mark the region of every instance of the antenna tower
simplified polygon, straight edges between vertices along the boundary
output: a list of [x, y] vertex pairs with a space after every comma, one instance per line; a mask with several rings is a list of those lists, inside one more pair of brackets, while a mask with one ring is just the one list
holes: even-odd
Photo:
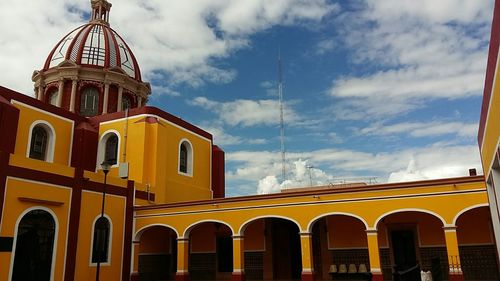
[[280, 140], [281, 150], [282, 172], [282, 176], [283, 184], [286, 180], [286, 161], [284, 137], [284, 130], [283, 97], [283, 91], [282, 70], [281, 55], [279, 50], [278, 59], [278, 92], [279, 96], [280, 116]]

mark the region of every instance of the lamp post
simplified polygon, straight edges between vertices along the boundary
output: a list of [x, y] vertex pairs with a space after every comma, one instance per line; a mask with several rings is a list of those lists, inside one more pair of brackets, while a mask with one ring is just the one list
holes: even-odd
[[[101, 163], [101, 167], [104, 174], [104, 182], [103, 186], [102, 199], [101, 214], [100, 218], [101, 220], [104, 216], [105, 201], [107, 182], [107, 176], [109, 171], [111, 167], [111, 163], [107, 162], [109, 161], [105, 161]], [[96, 267], [96, 281], [99, 281], [100, 267], [101, 260], [102, 256], [102, 251], [106, 250], [104, 249], [100, 249], [98, 256]], [[103, 242], [102, 245], [104, 245]]]

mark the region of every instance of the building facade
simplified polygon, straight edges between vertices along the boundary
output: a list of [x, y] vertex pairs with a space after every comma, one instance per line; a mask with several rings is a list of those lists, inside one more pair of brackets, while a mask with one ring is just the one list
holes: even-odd
[[[393, 184], [339, 186], [305, 189], [269, 195], [224, 198], [224, 152], [214, 144], [211, 134], [160, 109], [146, 106], [151, 89], [142, 79], [139, 65], [131, 49], [109, 23], [111, 4], [104, 0], [91, 0], [91, 21], [65, 35], [50, 52], [42, 68], [33, 73], [34, 98], [0, 86], [0, 230], [0, 280], [16, 281], [21, 280], [65, 281], [94, 279], [123, 281], [128, 280], [325, 280], [333, 278], [370, 278], [377, 281], [399, 279], [421, 271], [430, 271], [435, 280], [498, 280], [497, 250], [493, 228], [498, 226], [497, 206], [492, 199], [496, 196], [494, 186], [499, 131], [494, 102], [484, 124], [483, 161], [488, 187], [483, 176], [472, 174], [468, 177]], [[495, 71], [488, 68], [487, 81]], [[493, 37], [498, 32], [494, 21]]]

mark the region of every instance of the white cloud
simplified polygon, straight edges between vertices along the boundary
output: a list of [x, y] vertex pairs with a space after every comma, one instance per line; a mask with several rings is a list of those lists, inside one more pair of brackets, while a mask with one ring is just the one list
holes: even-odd
[[[309, 186], [312, 179], [313, 185], [320, 185], [337, 182], [339, 179], [346, 178], [353, 180], [360, 177], [364, 178], [377, 176], [377, 182], [385, 182], [388, 178], [391, 182], [400, 181], [468, 176], [468, 169], [475, 168], [481, 173], [481, 165], [477, 146], [473, 145], [461, 146], [441, 143], [419, 148], [413, 148], [389, 152], [373, 153], [352, 150], [330, 149], [325, 149], [303, 152], [287, 153], [287, 163], [294, 163], [287, 166], [287, 175], [288, 181], [284, 183], [279, 181], [281, 173], [281, 160], [279, 152], [260, 151], [256, 152], [246, 151], [230, 152], [226, 153], [226, 178], [230, 187], [232, 180], [246, 180], [255, 184], [256, 192], [277, 191], [276, 182], [280, 187]], [[311, 179], [307, 166], [315, 166], [311, 168]]]
[[224, 127], [216, 125], [212, 126], [208, 125], [209, 126], [199, 126], [206, 131], [212, 133], [214, 143], [220, 146], [229, 146], [242, 144], [246, 144], [259, 145], [268, 143], [266, 139], [258, 138], [252, 139], [248, 138], [244, 138], [240, 136], [231, 135], [222, 128]]
[[[185, 83], [195, 86], [208, 82], [215, 83], [225, 83], [234, 79], [236, 72], [232, 69], [217, 66], [217, 59], [229, 56], [236, 50], [250, 46], [250, 36], [276, 25], [313, 24], [320, 21], [325, 15], [338, 10], [338, 5], [332, 4], [325, 0], [279, 0], [273, 1], [261, 0], [247, 1], [225, 0], [208, 0], [192, 1], [176, 0], [162, 1], [123, 0], [111, 1], [113, 5], [110, 15], [111, 27], [124, 37], [135, 53], [146, 79], [155, 76], [170, 84]], [[40, 69], [53, 46], [72, 29], [86, 22], [90, 9], [89, 0], [37, 0], [27, 4], [23, 1], [0, 1], [0, 62], [9, 69], [0, 76], [0, 84], [29, 93], [32, 93], [33, 86], [29, 79], [33, 70]]]
[[477, 123], [449, 122], [443, 122], [436, 121], [432, 122], [406, 122], [389, 125], [386, 125], [382, 123], [375, 123], [368, 127], [362, 128], [357, 132], [361, 135], [368, 135], [385, 136], [397, 134], [407, 134], [413, 137], [419, 137], [440, 136], [448, 134], [454, 134], [460, 137], [474, 137], [477, 135], [478, 125]]
[[[260, 125], [265, 125], [270, 126], [279, 124], [280, 120], [279, 115], [279, 101], [275, 100], [252, 100], [240, 99], [229, 102], [218, 102], [210, 100], [204, 97], [197, 97], [189, 104], [213, 110], [219, 115], [220, 120], [226, 124], [233, 126], [241, 126], [246, 127]], [[296, 112], [285, 103], [284, 108], [284, 117], [287, 123], [290, 124], [300, 121], [300, 118]]]
[[334, 39], [326, 39], [318, 42], [316, 48], [316, 54], [321, 55], [322, 55], [329, 52], [335, 48], [335, 43]]
[[[361, 75], [349, 75], [335, 79], [330, 90], [332, 96], [341, 99], [336, 108], [337, 117], [341, 119], [359, 119], [369, 117], [380, 118], [404, 113], [423, 106], [430, 100], [442, 98], [455, 99], [481, 95], [483, 85], [486, 60], [489, 25], [491, 19], [492, 1], [463, 0], [459, 1], [444, 0], [439, 2], [428, 0], [421, 1], [367, 0], [366, 9], [360, 14], [355, 14], [342, 32], [347, 46], [355, 50], [354, 62], [359, 65], [376, 66], [379, 70]], [[349, 13], [345, 13], [340, 20], [349, 20]]]

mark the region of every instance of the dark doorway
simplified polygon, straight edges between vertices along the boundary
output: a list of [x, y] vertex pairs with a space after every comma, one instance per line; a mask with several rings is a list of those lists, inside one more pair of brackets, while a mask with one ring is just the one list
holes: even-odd
[[403, 271], [415, 266], [417, 263], [416, 256], [414, 230], [398, 230], [391, 232], [391, 238], [394, 260], [395, 265], [397, 271]]
[[47, 211], [41, 210], [34, 210], [27, 213], [21, 220], [18, 227], [18, 231], [16, 240], [12, 281], [49, 281], [51, 276], [53, 250], [54, 246], [55, 226], [55, 222], [53, 218]]
[[217, 247], [217, 260], [218, 272], [232, 272], [233, 270], [233, 247], [232, 238], [230, 237], [217, 237], [216, 243]]
[[301, 249], [299, 231], [298, 227], [292, 222], [280, 219], [272, 219], [273, 241], [273, 265], [274, 279], [301, 279], [302, 266], [301, 255]]

